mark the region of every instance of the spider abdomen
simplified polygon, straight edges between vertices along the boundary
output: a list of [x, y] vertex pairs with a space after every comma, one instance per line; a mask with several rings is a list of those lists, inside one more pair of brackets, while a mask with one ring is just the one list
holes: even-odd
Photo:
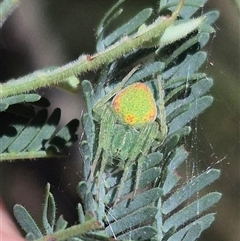
[[153, 96], [152, 92], [148, 86], [144, 83], [138, 82], [128, 86], [117, 94], [114, 98], [112, 102], [112, 106], [115, 111], [119, 117], [120, 121], [128, 125], [137, 126], [141, 127], [145, 124], [155, 121], [157, 114], [157, 110], [155, 100]]

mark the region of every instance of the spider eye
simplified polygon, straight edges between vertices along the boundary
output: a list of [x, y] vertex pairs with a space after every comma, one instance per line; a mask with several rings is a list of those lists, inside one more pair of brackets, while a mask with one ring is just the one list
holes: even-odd
[[117, 94], [114, 98], [112, 102], [112, 106], [115, 111], [118, 115], [120, 119], [120, 121], [133, 126], [141, 126], [148, 123], [155, 121], [157, 115], [157, 111], [156, 104], [154, 99], [153, 94], [149, 87], [144, 83], [136, 83], [127, 87]]

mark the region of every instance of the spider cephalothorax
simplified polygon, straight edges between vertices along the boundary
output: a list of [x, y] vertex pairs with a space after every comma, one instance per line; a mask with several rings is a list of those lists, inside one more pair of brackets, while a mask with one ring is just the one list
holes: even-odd
[[[128, 173], [129, 168], [136, 160], [137, 162], [136, 180], [134, 186], [134, 195], [138, 188], [142, 167], [143, 157], [147, 155], [153, 145], [160, 144], [165, 137], [166, 133], [161, 133], [162, 128], [166, 121], [160, 119], [164, 116], [161, 112], [158, 117], [156, 102], [152, 92], [147, 84], [138, 82], [128, 86], [122, 89], [125, 84], [130, 77], [138, 68], [134, 68], [115, 88], [102, 99], [96, 103], [93, 109], [93, 114], [100, 126], [98, 144], [95, 156], [92, 165], [91, 176], [91, 180], [94, 180], [94, 175], [98, 180], [98, 190], [102, 180], [102, 176], [107, 165], [111, 163], [113, 159], [118, 159], [123, 171], [118, 190], [115, 204], [118, 202], [122, 194], [122, 189]], [[163, 96], [160, 79], [158, 77], [158, 86], [160, 99], [163, 100]], [[99, 171], [97, 174], [96, 172], [97, 165], [99, 167]], [[163, 101], [159, 101], [161, 105], [164, 105]], [[158, 121], [156, 121], [157, 117], [160, 121], [160, 126]], [[165, 109], [159, 107], [159, 111]], [[109, 100], [113, 98], [111, 102]], [[166, 131], [166, 126], [164, 128]]]

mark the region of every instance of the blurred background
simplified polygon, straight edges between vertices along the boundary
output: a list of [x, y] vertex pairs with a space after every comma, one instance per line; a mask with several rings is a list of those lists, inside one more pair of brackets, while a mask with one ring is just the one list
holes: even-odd
[[[209, 0], [203, 11], [213, 10], [219, 10], [220, 16], [215, 25], [216, 34], [212, 35], [206, 49], [208, 53], [208, 59], [202, 70], [214, 79], [214, 84], [210, 93], [214, 98], [214, 102], [192, 125], [193, 131], [186, 144], [190, 153], [189, 162], [193, 162], [199, 171], [212, 167], [221, 169], [221, 178], [215, 183], [209, 187], [209, 191], [218, 191], [224, 194], [219, 203], [210, 210], [217, 212], [216, 219], [212, 226], [204, 232], [199, 240], [224, 241], [233, 241], [240, 240], [240, 103], [240, 14], [236, 2], [229, 0], [225, 1]], [[60, 66], [78, 58], [82, 53], [95, 53], [95, 31], [106, 10], [116, 1], [110, 0], [95, 0], [87, 1], [73, 0], [69, 1], [27, 0], [21, 0], [21, 4], [3, 26], [1, 30], [0, 41], [1, 66], [0, 71], [0, 78], [1, 82], [27, 74], [35, 70], [53, 66]], [[10, 213], [14, 204], [19, 203], [25, 206], [37, 221], [40, 221], [45, 186], [48, 181], [51, 185], [53, 194], [57, 201], [58, 215], [63, 214], [70, 224], [76, 223], [76, 206], [79, 201], [76, 191], [77, 184], [81, 179], [81, 157], [76, 143], [71, 149], [69, 156], [62, 158], [46, 160], [39, 160], [17, 161], [13, 163], [0, 163], [0, 189], [1, 195]], [[59, 106], [62, 110], [62, 125], [67, 124], [71, 119], [76, 118], [80, 119], [85, 107], [80, 94], [75, 95], [57, 89], [51, 90], [47, 88], [39, 90], [40, 94], [46, 96], [53, 103], [48, 112]], [[143, 5], [148, 6], [156, 0], [147, 1], [139, 0], [137, 5], [132, 1], [127, 1], [124, 9], [126, 18]], [[80, 78], [92, 79], [95, 73], [90, 73]], [[81, 139], [81, 130], [79, 132]]]

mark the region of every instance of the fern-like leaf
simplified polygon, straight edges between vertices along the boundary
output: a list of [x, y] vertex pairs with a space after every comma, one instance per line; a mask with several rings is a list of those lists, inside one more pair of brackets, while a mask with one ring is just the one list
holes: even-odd
[[[63, 150], [74, 142], [77, 140], [76, 132], [79, 124], [79, 121], [75, 119], [71, 121], [64, 127], [61, 130], [57, 131], [57, 127], [59, 123], [61, 115], [61, 110], [57, 107], [49, 117], [46, 107], [49, 107], [49, 102], [45, 99], [36, 94], [22, 94], [24, 95], [12, 96], [1, 100], [2, 111], [0, 114], [1, 127], [0, 132], [0, 160], [2, 161], [20, 159], [31, 159], [49, 157], [57, 155], [60, 155]], [[34, 105], [38, 107], [45, 107], [37, 111], [35, 110]]]
[[[84, 164], [84, 179], [78, 184], [77, 191], [82, 201], [77, 206], [79, 224], [69, 228], [61, 215], [56, 222], [55, 202], [47, 185], [43, 216], [43, 222], [44, 232], [40, 231], [28, 213], [16, 205], [15, 210], [22, 210], [17, 215], [17, 219], [23, 215], [27, 218], [27, 223], [22, 223], [29, 239], [41, 238], [42, 233], [47, 233], [46, 239], [53, 237], [75, 241], [111, 240], [112, 238], [116, 240], [169, 241], [192, 241], [197, 239], [203, 231], [210, 226], [214, 219], [214, 213], [207, 213], [208, 209], [217, 203], [222, 194], [215, 192], [201, 194], [205, 187], [213, 183], [219, 177], [220, 172], [212, 168], [183, 181], [178, 174], [179, 169], [187, 162], [188, 154], [182, 144], [183, 140], [191, 131], [190, 122], [211, 105], [213, 98], [207, 94], [213, 83], [212, 79], [201, 73], [200, 69], [206, 59], [207, 54], [199, 49], [205, 46], [209, 39], [209, 35], [214, 31], [212, 25], [218, 16], [216, 11], [205, 14], [197, 19], [195, 15], [207, 0], [190, 1], [186, 0], [180, 13], [182, 0], [178, 6], [178, 1], [172, 0], [156, 1], [157, 11], [150, 8], [144, 9], [134, 16], [128, 22], [116, 27], [114, 21], [120, 20], [125, 0], [119, 0], [106, 14], [97, 31], [97, 52], [110, 51], [124, 39], [136, 39], [145, 32], [148, 25], [151, 29], [156, 24], [162, 21], [167, 25], [164, 30], [150, 41], [108, 64], [98, 73], [96, 87], [86, 80], [81, 83], [87, 111], [82, 117], [85, 139], [80, 141], [80, 149]], [[147, 153], [142, 153], [128, 166], [124, 183], [120, 186], [124, 171], [119, 162], [118, 158], [113, 155], [107, 156], [105, 150], [99, 154], [99, 162], [105, 158], [109, 159], [101, 177], [102, 181], [97, 188], [95, 182], [98, 178], [100, 164], [92, 175], [92, 167], [96, 152], [102, 140], [98, 137], [102, 122], [94, 116], [94, 107], [96, 103], [114, 89], [132, 67], [141, 62], [143, 63], [126, 83], [146, 82], [152, 91], [159, 110], [158, 119], [164, 122], [160, 130], [166, 126], [164, 140], [158, 146], [153, 142]], [[53, 134], [57, 125], [54, 121], [59, 120], [56, 109], [48, 120], [46, 110], [35, 113], [31, 107], [26, 119], [22, 118], [18, 122], [24, 125], [13, 125], [16, 134], [11, 137], [2, 151], [6, 153], [38, 151], [58, 153], [72, 141], [76, 128], [76, 123], [71, 127], [63, 129], [57, 134]], [[10, 106], [18, 103], [8, 99], [1, 107], [6, 113]], [[167, 20], [171, 12], [178, 18], [170, 27]], [[133, 198], [133, 188], [139, 178], [138, 189]], [[162, 84], [163, 93], [159, 93], [158, 83]], [[142, 164], [139, 175], [138, 170], [140, 159]], [[122, 146], [124, 152], [128, 148], [127, 144]], [[32, 137], [25, 142], [25, 135]], [[157, 19], [153, 24], [149, 25], [153, 19]], [[118, 197], [120, 187], [122, 197]], [[45, 140], [47, 133], [51, 133]], [[89, 57], [88, 61], [94, 60]]]
[[[212, 79], [198, 71], [206, 59], [206, 53], [197, 50], [205, 46], [213, 29], [210, 25], [216, 20], [218, 12], [211, 12], [203, 16], [204, 20], [196, 32], [189, 31], [189, 35], [183, 40], [180, 36], [178, 42], [162, 47], [151, 48], [147, 47], [146, 51], [137, 50], [112, 63], [108, 69], [100, 73], [95, 91], [88, 80], [82, 83], [88, 111], [83, 118], [83, 123], [86, 135], [86, 140], [82, 142], [82, 150], [85, 166], [85, 176], [87, 181], [81, 183], [79, 193], [84, 203], [81, 209], [93, 212], [95, 217], [104, 224], [106, 234], [120, 240], [196, 240], [204, 229], [208, 228], [214, 218], [212, 214], [205, 214], [206, 210], [217, 202], [220, 197], [220, 193], [210, 193], [202, 197], [196, 196], [202, 189], [216, 180], [219, 176], [219, 170], [209, 170], [189, 180], [184, 184], [180, 184], [180, 178], [177, 174], [177, 169], [187, 161], [187, 153], [181, 145], [181, 141], [191, 130], [189, 123], [212, 104], [213, 98], [207, 94], [213, 83]], [[133, 164], [128, 171], [128, 176], [121, 190], [124, 197], [115, 207], [111, 206], [117, 198], [117, 192], [123, 171], [113, 166], [106, 170], [104, 181], [100, 186], [98, 201], [94, 197], [96, 191], [88, 178], [91, 171], [89, 163], [93, 158], [95, 149], [99, 141], [96, 132], [98, 123], [93, 119], [92, 109], [95, 103], [114, 88], [116, 81], [121, 81], [127, 61], [137, 61], [153, 53], [155, 54], [155, 61], [146, 63], [141, 69], [132, 75], [128, 82], [130, 84], [141, 81], [148, 82], [154, 93], [156, 82], [155, 75], [161, 76], [165, 95], [164, 100], [168, 133], [163, 145], [145, 158], [139, 183], [139, 189], [144, 191], [137, 194], [133, 200], [127, 198], [131, 195], [136, 172], [137, 164]], [[97, 46], [102, 50], [112, 43], [117, 42], [127, 25], [123, 25], [109, 34], [108, 29], [111, 23], [111, 17], [108, 18], [107, 25], [99, 32]], [[151, 16], [147, 14], [151, 12], [146, 9], [127, 23], [133, 27], [128, 31], [124, 31], [125, 35], [130, 37]], [[198, 1], [194, 2], [186, 1], [181, 16], [183, 20], [176, 21], [176, 25], [186, 21], [194, 14], [205, 1]], [[176, 1], [161, 1], [159, 11], [163, 13], [176, 7]], [[110, 15], [114, 16], [114, 20], [120, 16], [120, 10], [113, 8]], [[186, 203], [189, 199], [193, 199], [192, 203]], [[82, 220], [84, 220], [83, 210], [81, 212]], [[149, 191], [145, 189], [151, 187]]]

